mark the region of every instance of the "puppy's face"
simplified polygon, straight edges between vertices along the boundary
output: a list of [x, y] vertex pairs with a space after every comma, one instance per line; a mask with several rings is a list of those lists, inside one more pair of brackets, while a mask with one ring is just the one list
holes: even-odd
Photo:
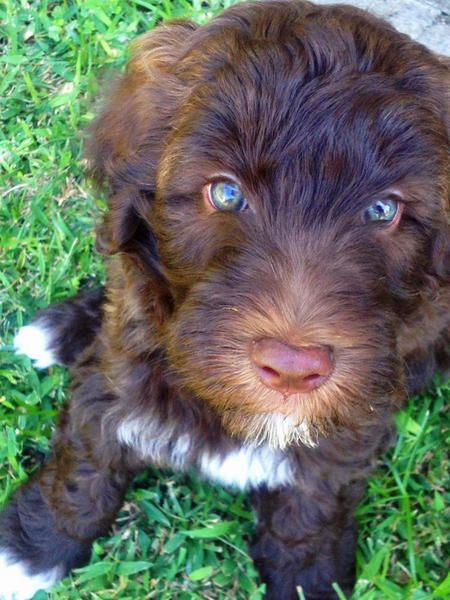
[[189, 24], [176, 24], [141, 41], [126, 78], [120, 83], [114, 100], [96, 126], [96, 168], [114, 187], [110, 228], [117, 247], [147, 263], [149, 278], [156, 268], [172, 299], [160, 336], [172, 369], [188, 389], [219, 412], [226, 428], [234, 435], [284, 446], [294, 440], [313, 444], [316, 434], [337, 426], [355, 427], [398, 405], [404, 395], [404, 359], [397, 347], [405, 321], [418, 310], [431, 285], [446, 285], [445, 261], [448, 248], [448, 133], [446, 127], [446, 68], [428, 52], [378, 22], [349, 9], [316, 8], [300, 4], [274, 3], [236, 6], [201, 30]]

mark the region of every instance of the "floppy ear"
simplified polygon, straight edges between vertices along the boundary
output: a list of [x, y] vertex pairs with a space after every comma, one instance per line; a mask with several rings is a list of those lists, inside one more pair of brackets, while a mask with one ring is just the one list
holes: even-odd
[[171, 129], [173, 117], [187, 94], [186, 86], [179, 80], [174, 72], [176, 63], [183, 53], [188, 40], [197, 27], [194, 23], [187, 21], [174, 21], [140, 37], [132, 46], [131, 57], [124, 75], [118, 79], [108, 93], [107, 101], [99, 116], [92, 124], [86, 150], [91, 172], [95, 180], [108, 188], [110, 211], [97, 233], [97, 247], [102, 253], [109, 254], [122, 250], [133, 250], [128, 246], [136, 237], [137, 243], [145, 235], [151, 237], [151, 232], [144, 232], [144, 223], [140, 217], [141, 209], [152, 200], [155, 190], [156, 171], [164, 140]]

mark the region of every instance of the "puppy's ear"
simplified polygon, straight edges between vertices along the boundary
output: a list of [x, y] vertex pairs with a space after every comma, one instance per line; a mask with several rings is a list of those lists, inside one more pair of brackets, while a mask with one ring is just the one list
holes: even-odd
[[110, 213], [98, 231], [97, 245], [100, 251], [107, 254], [123, 250], [125, 245], [133, 239], [141, 226], [140, 210], [144, 203], [151, 202], [155, 189], [156, 171], [164, 141], [171, 128], [174, 115], [188, 93], [186, 87], [175, 74], [175, 65], [184, 52], [190, 37], [198, 26], [188, 21], [176, 21], [157, 28], [141, 37], [132, 45], [130, 58], [125, 74], [117, 80], [107, 94], [106, 103], [98, 118], [92, 124], [86, 150], [92, 176], [97, 182], [108, 188]]

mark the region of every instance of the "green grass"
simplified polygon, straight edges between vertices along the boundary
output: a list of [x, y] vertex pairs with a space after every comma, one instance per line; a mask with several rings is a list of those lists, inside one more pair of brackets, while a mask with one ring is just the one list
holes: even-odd
[[[68, 376], [62, 369], [35, 372], [27, 359], [11, 353], [12, 333], [38, 309], [53, 301], [73, 295], [86, 281], [103, 278], [103, 266], [93, 250], [93, 225], [102, 206], [83, 177], [82, 132], [94, 113], [93, 99], [109, 69], [123, 65], [129, 41], [164, 18], [186, 15], [202, 21], [224, 4], [214, 0], [206, 12], [198, 0], [192, 3], [181, 0], [76, 0], [69, 2], [7, 0], [0, 7], [4, 52], [0, 58], [1, 119], [0, 142], [0, 319], [0, 503], [25, 479], [47, 452], [58, 408], [64, 402]], [[263, 594], [247, 552], [247, 542], [254, 520], [244, 496], [232, 494], [189, 477], [151, 470], [134, 483], [110, 537], [96, 542], [91, 564], [60, 584], [51, 597], [58, 599], [183, 599], [207, 598], [258, 599]], [[450, 395], [449, 385], [438, 385], [425, 396], [414, 400], [399, 418], [399, 440], [370, 482], [366, 500], [357, 513], [361, 526], [358, 554], [359, 579], [354, 600], [450, 599], [450, 578], [446, 578], [449, 554], [449, 460], [444, 450], [449, 437], [449, 419], [443, 405]]]

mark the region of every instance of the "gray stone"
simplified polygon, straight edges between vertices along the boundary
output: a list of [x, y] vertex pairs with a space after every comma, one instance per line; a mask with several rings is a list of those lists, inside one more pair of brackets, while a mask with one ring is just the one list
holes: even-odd
[[[388, 20], [400, 31], [407, 34], [436, 52], [450, 56], [450, 0], [348, 0], [342, 3], [351, 4], [370, 11], [374, 14]], [[319, 4], [330, 4], [331, 0], [312, 0]]]

